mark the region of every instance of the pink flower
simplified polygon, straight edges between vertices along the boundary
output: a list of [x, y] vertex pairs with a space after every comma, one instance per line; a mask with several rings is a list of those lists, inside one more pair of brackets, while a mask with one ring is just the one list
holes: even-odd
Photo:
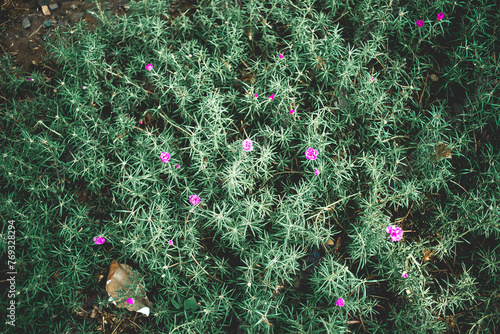
[[391, 235], [391, 241], [396, 242], [401, 240], [402, 238], [402, 232], [399, 236], [398, 234]]
[[180, 165], [176, 165], [176, 168], [180, 168]]
[[292, 109], [291, 111], [290, 109], [290, 114], [292, 114], [296, 111]]
[[104, 237], [100, 236], [101, 237], [94, 237], [94, 239], [93, 239], [95, 243], [95, 244], [100, 245], [100, 244], [104, 244], [106, 240]]
[[274, 94], [275, 96], [274, 92], [272, 95], [267, 98], [270, 98], [272, 101], [274, 98]]
[[391, 234], [391, 240], [394, 242], [401, 240], [403, 235], [403, 230], [399, 227], [392, 225], [391, 225], [386, 228], [386, 232]]
[[258, 97], [258, 95], [256, 94], [253, 96]]
[[169, 240], [168, 243], [169, 245], [173, 245], [173, 240]]
[[442, 11], [441, 13], [438, 13], [437, 16], [437, 20], [439, 20], [439, 21], [443, 19], [445, 15]]
[[31, 81], [34, 81], [34, 79], [32, 78], [28, 79]]
[[131, 305], [134, 304], [134, 299], [132, 298], [128, 298], [126, 301], [127, 303]]
[[150, 71], [151, 70], [153, 69], [153, 65], [152, 64], [148, 64], [147, 66], [146, 64], [146, 70]]
[[311, 160], [315, 160], [317, 158], [318, 152], [318, 151], [312, 148], [308, 148], [305, 152], [305, 155], [307, 159]]
[[142, 120], [138, 123], [142, 124], [143, 123]]
[[82, 86], [82, 89], [86, 89], [86, 86]]
[[402, 277], [405, 278], [408, 276], [406, 271], [405, 270], [402, 274]]
[[314, 172], [317, 176], [318, 175], [321, 173], [316, 169], [315, 168]]
[[196, 195], [191, 195], [190, 198], [190, 203], [193, 205], [198, 205], [200, 202], [200, 197], [199, 197]]
[[281, 54], [278, 55], [280, 56], [278, 57], [283, 58], [283, 55]]
[[371, 77], [370, 82], [373, 82], [374, 80], [374, 78], [372, 78]]
[[340, 299], [337, 299], [336, 304], [338, 306], [343, 307], [345, 304], [344, 300], [342, 298], [338, 298]]
[[245, 139], [242, 143], [242, 146], [245, 151], [252, 151], [253, 149], [253, 144], [251, 140], [251, 139], [247, 138], [249, 139]]
[[161, 161], [165, 163], [169, 161], [170, 159], [170, 154], [166, 152], [162, 152], [160, 157]]
[[423, 27], [424, 25], [424, 21], [420, 20], [417, 20], [416, 23], [418, 27]]

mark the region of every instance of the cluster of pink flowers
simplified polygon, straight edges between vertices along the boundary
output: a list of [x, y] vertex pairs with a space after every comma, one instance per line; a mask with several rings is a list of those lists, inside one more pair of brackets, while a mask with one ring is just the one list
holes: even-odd
[[[391, 239], [393, 242], [401, 240], [403, 235], [403, 230], [399, 227], [392, 225], [386, 228], [386, 232], [391, 234]], [[313, 160], [317, 160], [318, 150], [309, 147], [305, 152], [306, 159]], [[248, 138], [243, 141], [242, 146], [245, 151], [253, 151], [253, 144], [252, 139]], [[201, 201], [200, 197], [196, 195], [190, 195], [190, 203], [193, 205], [198, 205]], [[166, 152], [162, 152], [160, 156], [161, 161], [165, 163], [170, 160], [170, 154]], [[100, 236], [94, 238], [95, 244], [104, 244], [106, 240], [104, 237]], [[346, 304], [342, 297], [336, 300], [336, 306], [342, 307]], [[424, 23], [421, 19], [416, 22], [418, 27], [423, 27]], [[146, 64], [146, 70], [151, 71], [153, 68], [153, 64]], [[444, 13], [440, 13], [437, 16], [438, 21], [444, 19]], [[125, 301], [129, 304], [134, 304], [134, 298], [130, 298]], [[403, 271], [402, 276], [404, 279], [408, 276], [406, 271]], [[313, 171], [317, 175], [321, 174], [320, 173], [317, 168]], [[272, 100], [274, 99], [275, 93], [268, 97]], [[173, 246], [173, 240], [169, 240], [168, 244]], [[294, 114], [295, 110], [290, 110], [290, 114]], [[279, 54], [279, 58], [283, 58], [283, 54]], [[180, 168], [180, 166], [176, 164], [176, 168]], [[81, 88], [86, 89], [85, 85]], [[372, 77], [370, 81], [375, 80]], [[254, 97], [258, 97], [257, 93]], [[141, 119], [140, 124], [143, 123]], [[33, 79], [29, 80], [33, 82]]]
[[[165, 163], [169, 161], [171, 156], [170, 155], [170, 154], [166, 152], [162, 152], [160, 156], [161, 161]], [[180, 168], [180, 164], [179, 166], [177, 163], [176, 168]], [[143, 123], [141, 122], [140, 122], [141, 124]]]
[[392, 225], [391, 225], [386, 228], [386, 232], [391, 234], [391, 240], [394, 242], [401, 240], [403, 235], [403, 230], [399, 227]]
[[[437, 20], [439, 21], [443, 19], [445, 15], [443, 12], [437, 14]], [[423, 27], [424, 25], [424, 21], [422, 20], [418, 20], [417, 19], [416, 24], [419, 27]]]
[[94, 239], [93, 239], [95, 243], [95, 244], [100, 245], [100, 244], [104, 244], [106, 240], [104, 237], [100, 236], [98, 237], [94, 237]]
[[[151, 64], [147, 64], [145, 68], [149, 71], [153, 69], [153, 65]], [[270, 98], [272, 100], [274, 100], [275, 94], [273, 93], [272, 95], [267, 98]], [[290, 112], [290, 114], [294, 114], [292, 113], [296, 112], [292, 109]], [[283, 55], [281, 54], [278, 55], [280, 56], [278, 57], [283, 58]], [[254, 95], [257, 99], [258, 95], [258, 94], [254, 94]], [[142, 124], [142, 121], [140, 121], [140, 124]], [[29, 79], [32, 81], [33, 81], [33, 79]], [[85, 90], [85, 87], [84, 88]]]

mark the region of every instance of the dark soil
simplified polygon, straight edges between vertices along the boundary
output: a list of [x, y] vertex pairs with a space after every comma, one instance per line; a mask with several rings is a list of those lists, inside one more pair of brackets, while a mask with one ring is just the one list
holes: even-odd
[[[21, 66], [27, 72], [31, 72], [37, 68], [47, 66], [48, 62], [44, 60], [45, 53], [44, 46], [44, 42], [51, 34], [55, 26], [64, 26], [71, 27], [80, 19], [88, 23], [88, 28], [93, 31], [97, 22], [87, 11], [96, 8], [94, 4], [88, 1], [75, 0], [71, 1], [67, 0], [60, 0], [56, 2], [51, 2], [47, 1], [47, 6], [54, 4], [58, 5], [57, 9], [51, 10], [51, 15], [44, 15], [40, 5], [43, 1], [29, 0], [5, 0], [1, 6], [0, 23], [0, 43], [3, 53], [9, 52], [14, 58], [15, 62]], [[103, 7], [109, 8], [114, 14], [119, 16], [124, 13], [123, 9], [124, 1], [112, 0], [99, 0]], [[27, 29], [23, 28], [22, 22], [27, 16], [31, 24]], [[47, 27], [44, 22], [53, 19], [51, 27]]]

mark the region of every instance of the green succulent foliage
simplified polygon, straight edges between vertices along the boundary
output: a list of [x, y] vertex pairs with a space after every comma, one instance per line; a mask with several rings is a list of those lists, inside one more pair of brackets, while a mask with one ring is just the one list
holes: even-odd
[[[137, 317], [143, 333], [235, 333], [238, 328], [245, 333], [439, 333], [459, 328], [462, 333], [496, 333], [500, 322], [499, 302], [500, 176], [500, 107], [498, 65], [498, 7], [494, 1], [340, 1], [326, 0], [200, 1], [190, 10], [171, 16], [169, 1], [130, 1], [127, 13], [118, 17], [103, 8], [93, 13], [99, 24], [90, 32], [83, 21], [70, 28], [56, 28], [44, 48], [57, 71], [49, 81], [42, 72], [25, 73], [14, 67], [11, 54], [0, 57], [0, 186], [0, 215], [4, 223], [1, 238], [16, 285], [2, 294], [2, 308], [15, 300], [15, 327], [9, 324], [3, 332], [55, 332], [97, 333], [99, 324], [81, 317], [88, 297], [104, 291], [105, 276], [112, 259], [134, 262], [145, 277], [145, 285], [153, 305], [149, 318]], [[110, 305], [105, 294], [94, 299], [96, 309], [123, 317], [131, 315]], [[392, 224], [404, 229], [403, 240], [393, 243], [385, 229]], [[304, 153], [310, 147], [320, 152], [315, 160], [306, 159]], [[250, 137], [254, 150], [244, 152], [241, 142]], [[105, 236], [106, 244], [94, 245], [94, 236]], [[188, 201], [194, 193], [202, 199], [197, 206]], [[171, 153], [167, 164], [160, 160], [161, 152]], [[343, 308], [335, 304], [340, 297], [346, 302]]]

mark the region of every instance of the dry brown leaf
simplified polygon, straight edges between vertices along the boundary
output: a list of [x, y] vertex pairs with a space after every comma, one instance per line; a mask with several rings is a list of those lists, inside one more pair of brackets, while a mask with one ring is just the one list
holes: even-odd
[[435, 151], [434, 155], [436, 159], [448, 158], [451, 157], [451, 150], [452, 149], [448, 148], [448, 144], [440, 142], [437, 146]]
[[428, 251], [430, 250], [425, 249], [424, 251], [424, 255], [422, 259], [422, 262], [426, 262], [430, 260], [431, 256], [434, 254], [434, 250], [433, 252]]
[[[149, 316], [150, 308], [153, 303], [148, 299], [144, 288], [140, 283], [141, 279], [141, 275], [136, 272], [128, 265], [119, 263], [115, 260], [113, 260], [110, 266], [106, 284], [106, 290], [109, 296], [113, 298], [113, 303], [119, 308], [124, 307], [130, 311], [134, 311], [142, 313], [146, 316]], [[132, 299], [132, 305], [125, 301], [131, 299]], [[135, 287], [139, 288], [136, 292]]]
[[337, 242], [336, 241], [334, 253], [336, 255], [338, 252], [340, 247], [339, 247], [342, 241], [341, 237], [338, 237]]

